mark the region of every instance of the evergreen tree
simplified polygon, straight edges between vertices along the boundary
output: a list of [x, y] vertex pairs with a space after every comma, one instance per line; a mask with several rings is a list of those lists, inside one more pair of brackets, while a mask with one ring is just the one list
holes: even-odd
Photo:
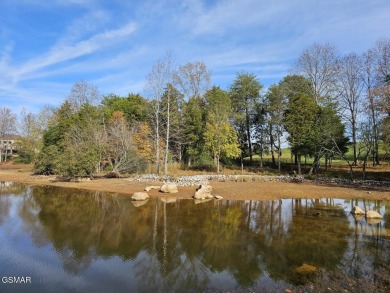
[[229, 94], [217, 87], [213, 87], [210, 91], [206, 93], [205, 97], [207, 105], [206, 128], [204, 134], [205, 145], [206, 149], [210, 151], [214, 159], [214, 161], [217, 166], [217, 171], [219, 173], [220, 157], [233, 158], [240, 156], [240, 150], [237, 141], [237, 134], [229, 121], [229, 117], [231, 114], [231, 103]]
[[235, 121], [235, 126], [240, 134], [243, 129], [245, 131], [240, 140], [242, 150], [247, 150], [250, 158], [250, 164], [252, 164], [253, 158], [252, 140], [251, 135], [253, 128], [253, 122], [255, 114], [256, 105], [260, 97], [260, 92], [263, 87], [254, 74], [244, 73], [239, 73], [230, 88], [230, 94], [231, 96], [233, 109], [236, 114]]

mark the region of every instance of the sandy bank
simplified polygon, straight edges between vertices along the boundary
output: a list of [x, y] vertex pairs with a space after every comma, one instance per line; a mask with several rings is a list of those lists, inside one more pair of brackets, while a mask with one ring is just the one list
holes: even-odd
[[[377, 190], [349, 188], [345, 187], [317, 185], [309, 183], [266, 182], [234, 182], [228, 181], [224, 182], [214, 181], [209, 182], [213, 188], [213, 194], [222, 196], [226, 199], [237, 200], [256, 200], [286, 198], [362, 198], [374, 200], [390, 200], [390, 191], [383, 191]], [[90, 181], [80, 182], [57, 182], [55, 176], [33, 176], [28, 172], [22, 172], [16, 168], [12, 169], [0, 170], [0, 181], [10, 181], [23, 183], [31, 185], [41, 185], [56, 186], [117, 193], [126, 194], [131, 194], [137, 191], [143, 191], [146, 186], [151, 185], [158, 185], [162, 182], [132, 182], [122, 178], [114, 179], [109, 179], [101, 178]], [[179, 193], [174, 197], [183, 198], [191, 198], [195, 191], [195, 187], [179, 187]], [[149, 196], [167, 196], [155, 190], [149, 192]]]

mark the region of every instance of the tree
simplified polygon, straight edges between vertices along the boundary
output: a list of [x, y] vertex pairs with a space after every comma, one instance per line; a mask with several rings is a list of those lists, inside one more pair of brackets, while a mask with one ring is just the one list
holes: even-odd
[[135, 152], [141, 157], [145, 160], [149, 162], [154, 162], [155, 158], [155, 152], [153, 142], [152, 131], [148, 123], [144, 122], [138, 122], [134, 127], [133, 139], [133, 143], [135, 148]]
[[44, 130], [42, 138], [42, 148], [39, 153], [37, 159], [34, 164], [34, 172], [37, 174], [57, 174], [60, 161], [60, 156], [64, 151], [64, 144], [65, 138], [72, 124], [72, 108], [69, 102], [65, 101], [55, 112], [53, 116], [52, 121], [47, 129]]
[[0, 162], [2, 161], [3, 157], [3, 150], [4, 152], [4, 161], [7, 161], [8, 147], [8, 143], [3, 143], [7, 136], [8, 135], [13, 134], [16, 130], [16, 123], [17, 119], [15, 114], [13, 114], [11, 110], [8, 108], [0, 108]]
[[374, 165], [378, 165], [380, 163], [379, 158], [379, 151], [380, 129], [379, 125], [380, 119], [380, 112], [378, 96], [375, 93], [375, 51], [371, 49], [363, 54], [362, 61], [362, 77], [364, 85], [364, 89], [366, 93], [366, 102], [368, 105], [366, 109], [367, 116], [369, 117], [369, 121], [368, 125], [372, 127], [371, 131], [373, 140], [373, 149], [372, 147], [373, 163]]
[[107, 123], [104, 144], [104, 153], [111, 167], [113, 172], [119, 173], [128, 172], [140, 171], [145, 168], [146, 160], [141, 157], [136, 151], [136, 148], [133, 141], [134, 129], [130, 128], [122, 112], [116, 111]]
[[78, 81], [72, 86], [71, 91], [69, 95], [66, 100], [67, 101], [69, 102], [74, 113], [75, 112], [83, 106], [81, 105], [86, 104], [93, 105], [97, 103], [100, 99], [100, 95], [97, 87], [84, 81]]
[[[168, 84], [162, 97], [161, 102], [161, 112], [163, 124], [163, 130], [166, 134], [165, 139], [165, 148], [164, 165], [168, 167], [168, 157], [172, 155], [172, 158], [180, 161], [182, 157], [182, 149], [184, 144], [183, 123], [183, 96], [172, 84]], [[169, 171], [165, 169], [166, 173]]]
[[[167, 85], [171, 82], [172, 78], [171, 59], [169, 53], [165, 58], [157, 60], [154, 64], [151, 70], [147, 76], [147, 80], [145, 90], [148, 96], [153, 100], [152, 104], [153, 112], [153, 128], [155, 136], [156, 161], [157, 167], [157, 174], [160, 174], [161, 170], [161, 138], [162, 140], [161, 133], [162, 120], [161, 111], [162, 109], [161, 100], [164, 93]], [[168, 138], [169, 136], [169, 129], [167, 133]]]
[[382, 138], [385, 144], [386, 149], [390, 148], [390, 39], [384, 39], [383, 40], [379, 40], [374, 48], [375, 56], [375, 75], [376, 87], [374, 90], [374, 95], [377, 96], [380, 110], [385, 116], [381, 122], [382, 134]]
[[287, 108], [287, 104], [288, 100], [286, 95], [284, 95], [281, 83], [278, 86], [274, 85], [269, 88], [266, 95], [265, 108], [268, 115], [268, 120], [269, 138], [270, 146], [272, 157], [273, 164], [275, 164], [274, 153], [274, 147], [277, 151], [278, 163], [278, 167], [279, 173], [281, 170], [281, 139], [283, 132], [283, 124], [284, 114]]
[[[269, 133], [270, 129], [269, 124], [269, 114], [267, 111], [267, 99], [266, 97], [258, 103], [257, 102], [255, 113], [254, 122], [253, 120], [254, 126], [254, 134], [256, 138], [254, 146], [254, 152], [258, 152], [260, 156], [260, 167], [263, 168], [263, 161], [264, 154], [269, 154], [270, 144], [270, 137]], [[274, 154], [272, 154], [273, 162], [274, 160]]]
[[342, 156], [346, 153], [348, 149], [349, 139], [345, 135], [345, 128], [336, 110], [331, 106], [317, 106], [317, 111], [308, 154], [313, 157], [313, 163], [309, 172], [310, 176], [314, 170], [317, 175], [319, 167], [320, 159], [325, 155], [325, 169], [333, 158], [333, 152], [328, 150], [335, 148], [336, 147]]
[[228, 93], [217, 87], [214, 87], [206, 93], [205, 97], [207, 104], [207, 109], [206, 128], [204, 134], [205, 146], [212, 154], [217, 167], [217, 172], [219, 172], [220, 160], [221, 156], [228, 158], [234, 158], [240, 156], [240, 150], [237, 141], [237, 135], [234, 129], [229, 122], [229, 117], [231, 113], [231, 102]]
[[104, 97], [102, 101], [102, 105], [107, 108], [110, 117], [114, 111], [120, 111], [124, 113], [126, 119], [131, 125], [137, 122], [146, 122], [150, 115], [150, 103], [144, 98], [140, 95], [131, 93], [126, 97], [122, 97], [111, 94]]
[[361, 110], [361, 95], [363, 88], [363, 83], [361, 71], [362, 67], [361, 60], [357, 55], [352, 53], [342, 58], [339, 62], [339, 66], [337, 88], [339, 99], [340, 112], [349, 125], [352, 139], [353, 155], [353, 164], [357, 166], [357, 141], [358, 129], [357, 124], [358, 116]]
[[381, 86], [389, 85], [390, 81], [390, 39], [382, 39], [377, 42], [375, 48], [374, 47], [375, 52], [376, 70], [376, 83], [378, 87]]
[[184, 103], [183, 108], [184, 133], [185, 140], [184, 151], [184, 155], [187, 161], [188, 166], [191, 166], [192, 162], [196, 161], [200, 159], [203, 152], [204, 142], [205, 118], [205, 102], [198, 96], [190, 98], [187, 102]]
[[327, 43], [323, 44], [315, 43], [311, 46], [303, 51], [294, 67], [296, 72], [302, 75], [309, 80], [312, 87], [316, 103], [323, 105], [329, 103], [332, 98], [334, 89], [335, 79], [337, 71], [337, 58], [338, 60], [336, 49], [331, 45]]
[[185, 101], [183, 104], [182, 118], [185, 122], [182, 137], [184, 137], [183, 149], [182, 152], [187, 162], [190, 167], [193, 161], [198, 161], [204, 155], [203, 150], [204, 145], [203, 134], [205, 126], [204, 111], [202, 110], [204, 105], [203, 94], [209, 89], [211, 80], [210, 71], [203, 61], [197, 61], [193, 62], [190, 62], [184, 65], [180, 65], [173, 73], [173, 82], [183, 94]]
[[43, 129], [39, 120], [39, 115], [28, 113], [23, 109], [20, 115], [20, 118], [18, 122], [18, 129], [17, 131], [20, 136], [18, 143], [18, 161], [25, 163], [30, 163], [34, 161], [38, 153], [42, 146], [42, 139]]
[[180, 88], [187, 99], [192, 98], [197, 96], [201, 97], [209, 89], [211, 80], [210, 76], [210, 72], [207, 67], [203, 61], [197, 61], [192, 63], [190, 62], [185, 65], [179, 66], [177, 70], [174, 71], [173, 76], [174, 84]]
[[315, 126], [317, 111], [317, 106], [313, 100], [308, 96], [301, 93], [290, 98], [288, 104], [284, 119], [284, 126], [289, 135], [287, 139], [290, 144], [292, 153], [297, 156], [298, 172], [301, 175], [301, 167], [300, 163], [302, 155], [307, 155], [310, 151], [312, 140], [315, 133]]
[[[240, 141], [246, 144], [248, 151], [250, 159], [250, 165], [253, 161], [252, 144], [251, 136], [253, 125], [253, 121], [256, 105], [260, 97], [260, 92], [263, 86], [257, 79], [254, 74], [244, 73], [239, 73], [230, 88], [230, 93], [232, 101], [233, 110], [237, 114], [235, 118], [236, 122], [236, 127], [239, 129], [245, 129], [246, 137]], [[241, 147], [244, 151], [245, 146], [241, 144]]]

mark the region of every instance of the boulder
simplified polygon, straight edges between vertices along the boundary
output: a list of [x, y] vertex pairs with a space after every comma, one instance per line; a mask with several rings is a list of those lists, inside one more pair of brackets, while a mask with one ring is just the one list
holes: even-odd
[[134, 201], [144, 201], [148, 199], [149, 197], [149, 195], [145, 192], [136, 192], [132, 195], [131, 199]]
[[352, 214], [357, 215], [364, 215], [365, 213], [360, 207], [356, 206], [354, 206], [351, 211]]
[[162, 185], [160, 189], [160, 192], [167, 193], [178, 193], [178, 189], [176, 184], [171, 183], [167, 183], [163, 185]]
[[207, 185], [200, 185], [197, 189], [193, 197], [195, 199], [212, 199], [213, 197], [213, 195], [211, 195], [212, 187], [213, 186]]
[[316, 272], [317, 268], [314, 266], [310, 266], [312, 265], [306, 264], [304, 262], [304, 264], [297, 268], [295, 270], [296, 273], [304, 275], [308, 274], [312, 274], [312, 273]]
[[367, 211], [366, 216], [367, 219], [383, 219], [383, 217], [377, 212], [372, 210], [368, 210], [370, 211]]
[[147, 192], [148, 192], [153, 189], [160, 189], [160, 186], [147, 186], [147, 188], [146, 186], [144, 190]]

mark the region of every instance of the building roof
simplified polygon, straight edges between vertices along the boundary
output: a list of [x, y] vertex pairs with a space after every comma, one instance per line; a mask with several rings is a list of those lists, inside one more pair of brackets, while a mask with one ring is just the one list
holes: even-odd
[[11, 134], [5, 134], [4, 136], [0, 137], [0, 140], [17, 140], [23, 138], [19, 135]]

